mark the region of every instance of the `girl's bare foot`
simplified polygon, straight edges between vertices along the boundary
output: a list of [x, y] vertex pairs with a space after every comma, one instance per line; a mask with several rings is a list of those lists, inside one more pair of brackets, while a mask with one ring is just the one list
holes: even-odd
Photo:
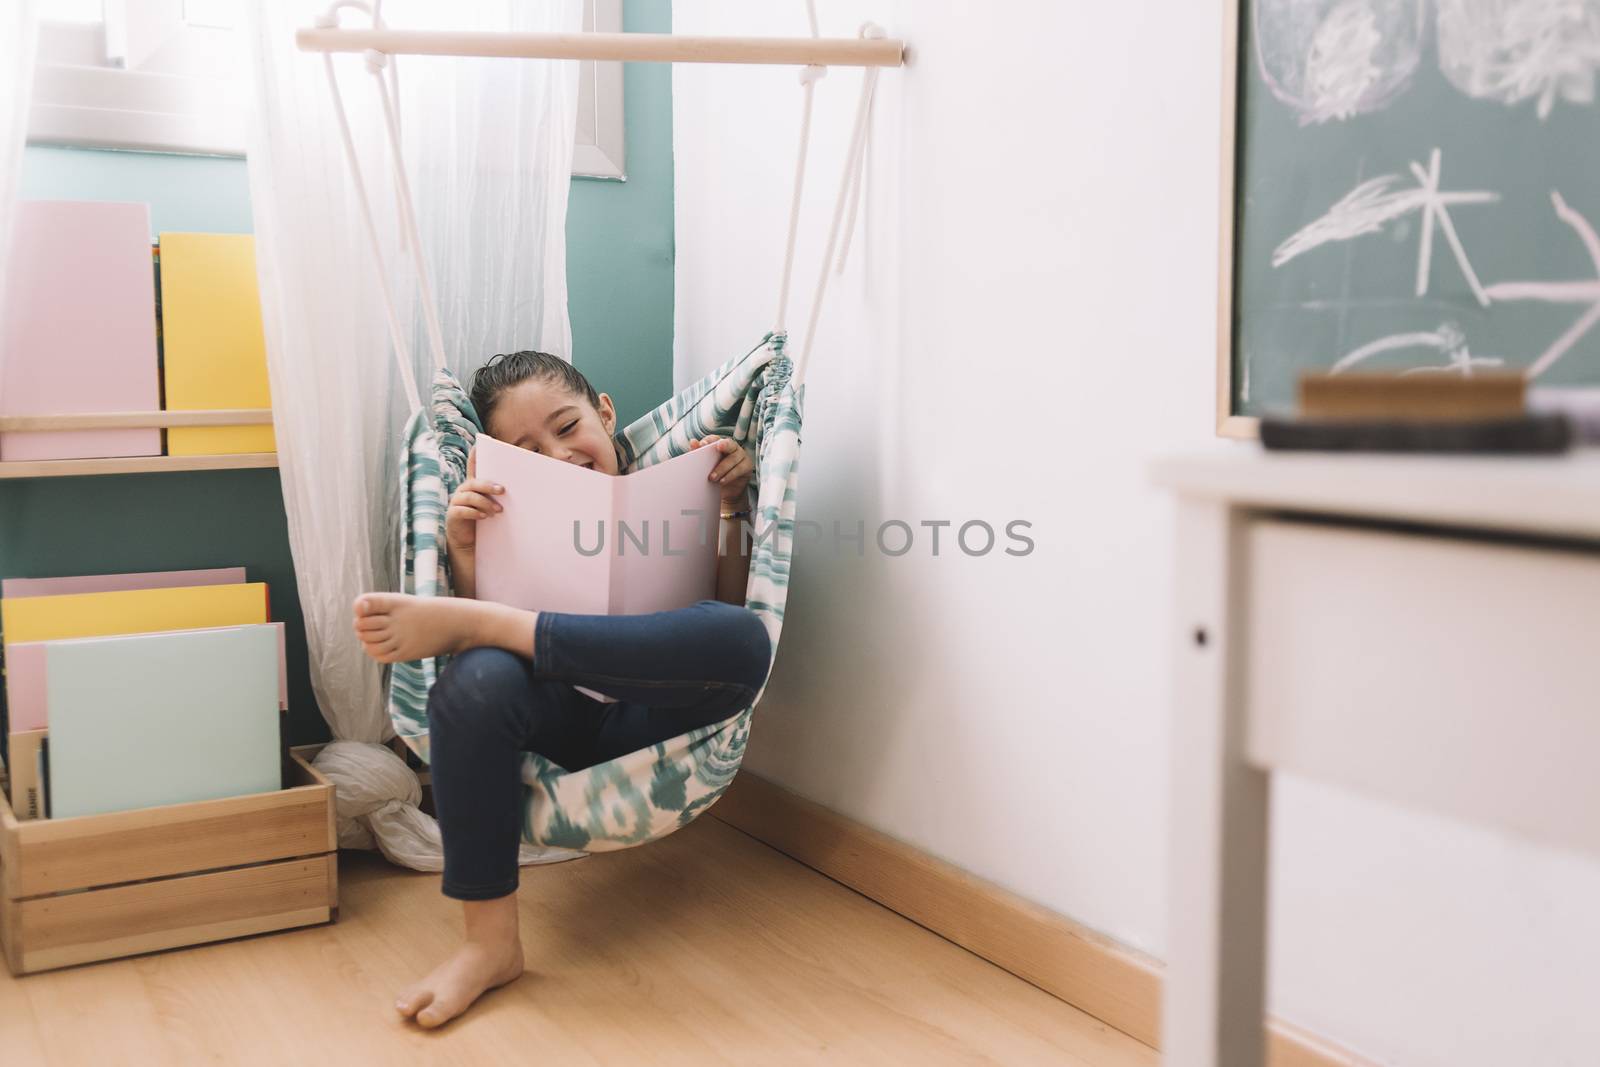
[[416, 597], [408, 594], [364, 593], [354, 602], [355, 630], [369, 656], [384, 663], [413, 661], [446, 653], [455, 654], [473, 647], [499, 647], [526, 656], [532, 656], [534, 627], [538, 613], [486, 601], [451, 597]]
[[396, 1006], [401, 1015], [427, 1028], [437, 1027], [462, 1013], [487, 991], [512, 982], [523, 973], [524, 963], [518, 928], [516, 897], [512, 894], [496, 900], [464, 902], [467, 939], [454, 953], [419, 982], [404, 990], [397, 999]]

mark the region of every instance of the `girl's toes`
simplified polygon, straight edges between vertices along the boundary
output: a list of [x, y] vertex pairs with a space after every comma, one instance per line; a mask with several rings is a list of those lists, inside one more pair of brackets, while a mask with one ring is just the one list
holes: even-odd
[[357, 617], [388, 613], [391, 604], [398, 598], [393, 594], [373, 593], [364, 593], [357, 597], [354, 603], [354, 610]]
[[414, 1018], [418, 1012], [428, 1005], [432, 998], [431, 991], [412, 987], [402, 992], [396, 1002], [396, 1009], [404, 1018]]
[[442, 1003], [438, 997], [434, 997], [429, 1004], [418, 1012], [415, 1017], [416, 1021], [425, 1028], [435, 1028], [449, 1021], [461, 1012], [461, 1007], [451, 1004]]

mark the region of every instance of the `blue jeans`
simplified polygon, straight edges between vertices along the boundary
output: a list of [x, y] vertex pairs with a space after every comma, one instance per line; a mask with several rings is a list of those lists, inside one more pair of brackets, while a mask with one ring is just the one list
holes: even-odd
[[[458, 900], [487, 900], [513, 893], [518, 885], [517, 853], [523, 822], [522, 753], [534, 751], [570, 771], [583, 769], [723, 720], [748, 706], [767, 678], [772, 651], [765, 626], [753, 611], [714, 600], [703, 600], [687, 608], [646, 614], [616, 616], [539, 612], [531, 657], [493, 648], [474, 648], [453, 658], [430, 691], [428, 707], [432, 784], [444, 851], [443, 893]], [[600, 702], [571, 688], [574, 683], [618, 699], [615, 703]]]

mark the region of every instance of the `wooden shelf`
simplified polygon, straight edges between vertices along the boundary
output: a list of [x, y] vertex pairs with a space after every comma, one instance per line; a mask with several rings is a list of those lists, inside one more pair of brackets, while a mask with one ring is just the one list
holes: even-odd
[[0, 480], [8, 479], [136, 473], [264, 468], [275, 468], [278, 464], [277, 452], [189, 456], [154, 456], [0, 462]]
[[[120, 412], [0, 417], [0, 432], [64, 432], [68, 431], [247, 426], [272, 425], [271, 409], [232, 409], [226, 410]], [[216, 455], [144, 456], [46, 460], [0, 461], [0, 479], [98, 475], [151, 472], [273, 468], [279, 464], [275, 451]]]
[[222, 409], [218, 410], [118, 412], [51, 415], [0, 416], [0, 432], [37, 432], [186, 427], [213, 427], [271, 425], [273, 420], [271, 409]]

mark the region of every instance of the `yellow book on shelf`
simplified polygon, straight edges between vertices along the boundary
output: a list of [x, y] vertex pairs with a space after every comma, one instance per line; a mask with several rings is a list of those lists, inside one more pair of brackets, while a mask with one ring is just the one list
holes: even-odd
[[263, 582], [241, 584], [129, 590], [111, 592], [0, 599], [0, 625], [7, 648], [14, 643], [160, 632], [266, 623], [269, 615], [267, 588]]
[[[160, 269], [165, 406], [168, 410], [267, 409], [271, 405], [252, 235], [193, 233], [161, 233], [160, 238]], [[171, 428], [167, 436], [169, 455], [202, 455], [276, 451], [272, 426]]]

